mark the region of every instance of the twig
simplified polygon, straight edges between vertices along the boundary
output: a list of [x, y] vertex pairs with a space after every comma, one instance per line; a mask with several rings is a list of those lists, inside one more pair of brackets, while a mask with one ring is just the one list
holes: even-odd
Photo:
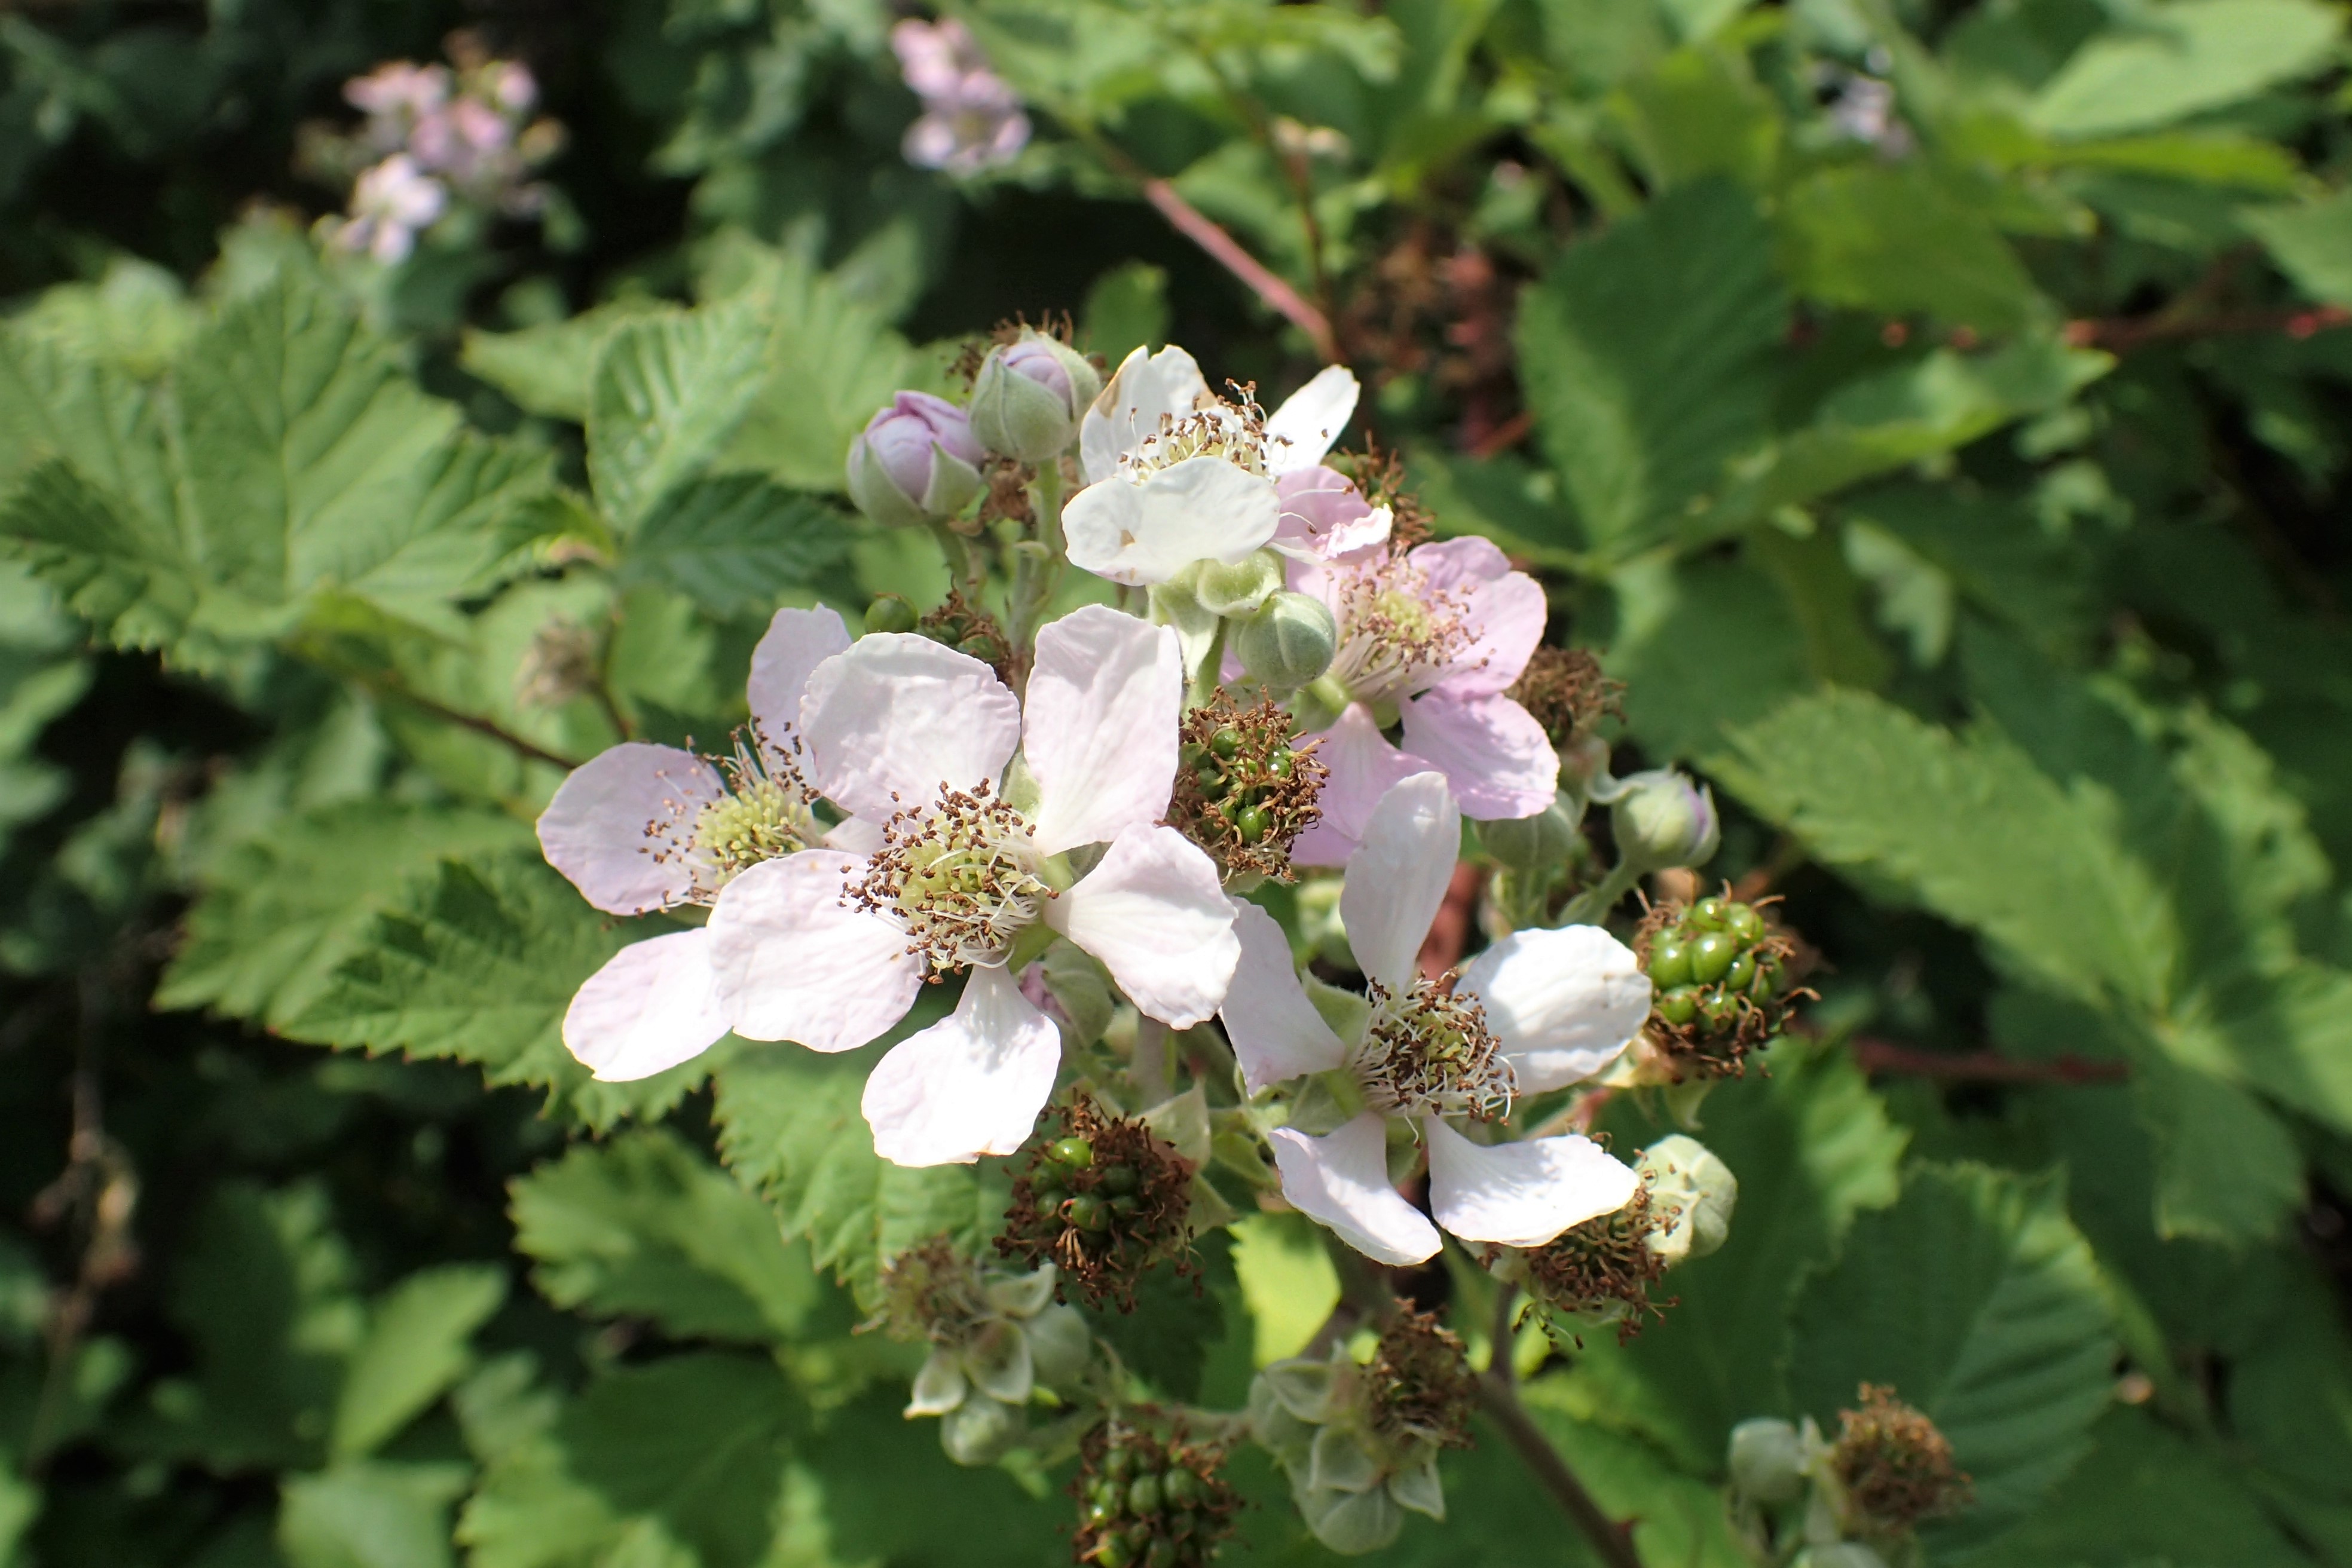
[[1325, 314], [1253, 256], [1225, 230], [1186, 201], [1168, 180], [1153, 176], [1141, 179], [1143, 196], [1179, 231], [1253, 290], [1264, 303], [1299, 328], [1314, 341], [1318, 357], [1326, 363], [1337, 363], [1340, 357], [1332, 328]]
[[2323, 331], [2352, 325], [2352, 310], [2337, 305], [2291, 309], [2225, 311], [2198, 316], [2178, 316], [2163, 311], [2148, 317], [2073, 320], [2065, 328], [2066, 341], [2076, 347], [2095, 347], [2123, 354], [2153, 342], [2219, 336], [2281, 332], [2299, 340]]
[[581, 765], [576, 760], [561, 756], [508, 730], [489, 719], [458, 711], [396, 685], [371, 676], [345, 672], [351, 681], [379, 698], [409, 706], [429, 716], [495, 739], [527, 758], [545, 762], [568, 771]]
[[1498, 1333], [1488, 1370], [1476, 1377], [1481, 1407], [1575, 1525], [1582, 1532], [1609, 1568], [1643, 1568], [1629, 1525], [1611, 1520], [1520, 1403], [1511, 1371], [1507, 1342], [1499, 1329], [1507, 1320], [1514, 1288], [1505, 1285], [1498, 1297], [1496, 1314]]
[[2121, 1083], [2129, 1078], [2128, 1064], [2120, 1061], [2092, 1059], [2067, 1053], [2047, 1061], [2021, 1061], [1990, 1051], [1955, 1054], [1924, 1051], [1870, 1037], [1856, 1036], [1850, 1043], [1857, 1061], [1866, 1071], [1901, 1073], [1953, 1082], [2077, 1084]]
[[1467, 455], [1477, 460], [1490, 459], [1516, 446], [1531, 433], [1534, 416], [1530, 411], [1522, 410], [1492, 429], [1468, 446]]

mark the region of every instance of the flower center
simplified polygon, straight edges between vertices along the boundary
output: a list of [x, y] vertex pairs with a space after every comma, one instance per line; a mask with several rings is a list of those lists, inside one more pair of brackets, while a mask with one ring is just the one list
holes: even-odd
[[907, 930], [910, 954], [921, 956], [935, 973], [1001, 962], [1020, 933], [1036, 921], [1055, 890], [1043, 879], [1044, 859], [1034, 846], [1034, 829], [983, 780], [972, 792], [954, 790], [943, 783], [937, 801], [925, 808], [898, 812], [885, 828], [885, 847], [874, 856], [862, 878], [847, 889], [847, 898], [857, 906], [884, 915]]
[[1507, 1114], [1516, 1091], [1515, 1075], [1476, 1001], [1451, 994], [1451, 976], [1442, 982], [1417, 977], [1410, 990], [1398, 997], [1376, 981], [1371, 984], [1372, 1015], [1363, 1043], [1358, 1048], [1353, 1065], [1370, 1107], [1393, 1114], [1468, 1115], [1487, 1121]]
[[708, 758], [726, 778], [729, 791], [718, 800], [698, 805], [684, 798], [667, 803], [668, 816], [647, 822], [645, 832], [656, 862], [683, 861], [693, 880], [685, 902], [707, 906], [714, 903], [720, 888], [749, 866], [797, 852], [817, 841], [821, 831], [811, 807], [813, 794], [801, 778], [791, 753], [756, 736], [750, 741], [739, 731], [731, 757]]
[[1426, 689], [1444, 676], [1476, 639], [1468, 616], [1469, 590], [1433, 588], [1425, 573], [1402, 554], [1348, 570], [1342, 578], [1335, 617], [1339, 626], [1339, 645], [1329, 672], [1358, 700], [1371, 702], [1402, 698]]
[[1194, 457], [1208, 456], [1223, 458], [1260, 477], [1266, 474], [1265, 437], [1261, 413], [1244, 392], [1244, 400], [1239, 406], [1218, 400], [1192, 413], [1180, 417], [1163, 414], [1157, 433], [1143, 437], [1135, 451], [1122, 458], [1123, 470], [1131, 481], [1139, 482], [1152, 474]]

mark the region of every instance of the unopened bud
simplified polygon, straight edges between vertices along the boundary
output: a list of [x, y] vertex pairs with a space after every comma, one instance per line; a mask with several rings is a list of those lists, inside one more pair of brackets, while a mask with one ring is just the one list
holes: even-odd
[[1643, 771], [1623, 780], [1612, 804], [1612, 825], [1621, 857], [1640, 873], [1700, 865], [1712, 857], [1719, 843], [1719, 821], [1710, 790], [1675, 769]]
[[868, 632], [887, 633], [903, 633], [916, 632], [920, 618], [911, 602], [900, 595], [887, 592], [875, 599], [864, 613], [864, 627]]
[[1643, 1152], [1636, 1166], [1648, 1182], [1653, 1207], [1662, 1217], [1672, 1217], [1652, 1233], [1649, 1244], [1671, 1266], [1716, 1251], [1727, 1239], [1738, 1196], [1738, 1180], [1727, 1165], [1695, 1139], [1675, 1134], [1653, 1144]]
[[1735, 1427], [1729, 1437], [1728, 1466], [1733, 1488], [1743, 1496], [1762, 1502], [1782, 1502], [1795, 1498], [1804, 1485], [1806, 1464], [1805, 1446], [1796, 1427], [1787, 1421], [1769, 1417], [1747, 1420]]
[[1475, 826], [1480, 843], [1505, 867], [1525, 873], [1539, 873], [1564, 864], [1574, 851], [1583, 808], [1580, 799], [1563, 791], [1542, 811], [1527, 817], [1480, 821]]
[[847, 488], [854, 502], [871, 520], [887, 527], [908, 527], [953, 517], [978, 494], [983, 484], [978, 466], [984, 455], [963, 411], [932, 394], [903, 391], [896, 394], [891, 405], [877, 413], [853, 444], [847, 459]]
[[1599, 736], [1589, 734], [1559, 747], [1562, 788], [1572, 789], [1581, 797], [1589, 797], [1596, 785], [1607, 778], [1612, 748], [1607, 741]]
[[1100, 378], [1089, 361], [1055, 339], [1024, 327], [1018, 341], [991, 350], [974, 380], [971, 416], [973, 433], [990, 451], [1033, 464], [1047, 462], [1067, 448], [1077, 434], [1080, 417], [1102, 390]]
[[1263, 549], [1231, 565], [1212, 559], [1203, 559], [1192, 568], [1187, 585], [1202, 607], [1213, 616], [1239, 618], [1253, 614], [1284, 586], [1284, 568], [1280, 556]]
[[1336, 620], [1320, 600], [1297, 592], [1282, 591], [1272, 594], [1253, 616], [1238, 624], [1234, 634], [1234, 647], [1248, 673], [1274, 691], [1290, 691], [1318, 679], [1328, 669], [1337, 650]]

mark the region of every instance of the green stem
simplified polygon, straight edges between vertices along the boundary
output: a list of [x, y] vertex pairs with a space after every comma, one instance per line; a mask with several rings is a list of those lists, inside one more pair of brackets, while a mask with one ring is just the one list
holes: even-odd
[[1187, 710], [1204, 706], [1210, 701], [1221, 681], [1221, 672], [1229, 622], [1220, 619], [1200, 664], [1193, 674], [1188, 687], [1186, 704]]
[[1559, 924], [1563, 925], [1591, 923], [1605, 915], [1638, 881], [1641, 873], [1621, 859], [1601, 883], [1570, 902], [1562, 912]]
[[1011, 637], [1025, 668], [1037, 630], [1051, 607], [1061, 580], [1066, 561], [1065, 542], [1061, 526], [1062, 480], [1058, 459], [1051, 459], [1038, 467], [1029, 488], [1037, 538], [1016, 547], [1015, 581], [1011, 607]]

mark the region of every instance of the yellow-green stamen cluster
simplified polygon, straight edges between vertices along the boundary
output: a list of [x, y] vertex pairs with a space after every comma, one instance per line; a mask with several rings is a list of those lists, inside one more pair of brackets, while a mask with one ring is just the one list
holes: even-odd
[[1016, 937], [1039, 918], [1055, 891], [1041, 877], [1045, 863], [1034, 846], [1034, 829], [984, 780], [970, 792], [941, 784], [937, 800], [928, 807], [901, 810], [885, 826], [885, 845], [847, 894], [854, 905], [882, 915], [902, 927], [909, 937], [908, 955], [923, 958], [935, 977], [961, 967], [1003, 960]]
[[1468, 1115], [1487, 1121], [1507, 1115], [1516, 1090], [1515, 1075], [1476, 1001], [1453, 995], [1451, 974], [1435, 982], [1421, 977], [1400, 997], [1377, 981], [1370, 983], [1371, 1021], [1351, 1063], [1370, 1108], [1395, 1114]]
[[1339, 589], [1335, 612], [1340, 643], [1328, 674], [1360, 702], [1393, 701], [1421, 692], [1447, 675], [1476, 640], [1468, 619], [1468, 589], [1433, 587], [1425, 571], [1404, 553], [1394, 549], [1383, 558], [1369, 563], [1338, 569]]

